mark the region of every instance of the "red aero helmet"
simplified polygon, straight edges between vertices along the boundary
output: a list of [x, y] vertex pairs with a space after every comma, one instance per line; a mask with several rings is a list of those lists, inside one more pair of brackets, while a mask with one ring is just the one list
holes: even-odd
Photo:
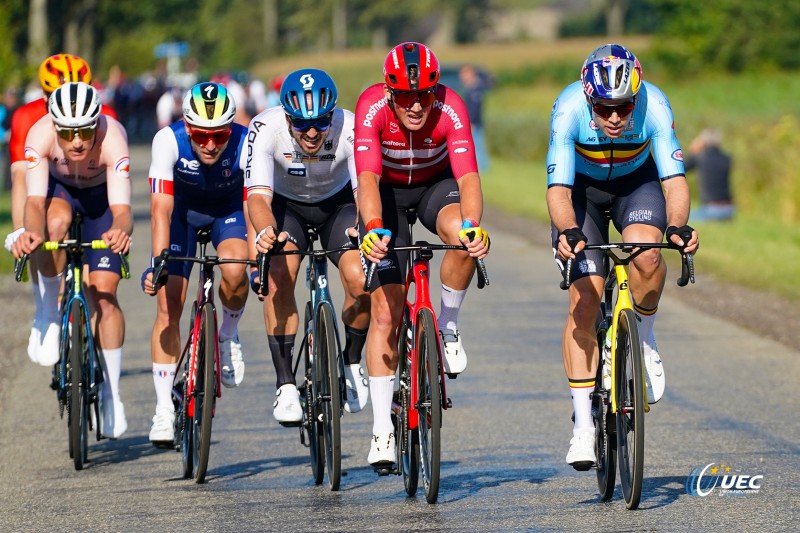
[[395, 46], [388, 55], [384, 64], [384, 75], [386, 84], [393, 89], [401, 91], [413, 91], [429, 89], [437, 84], [440, 74], [439, 62], [432, 51], [425, 45], [414, 42], [407, 42]]

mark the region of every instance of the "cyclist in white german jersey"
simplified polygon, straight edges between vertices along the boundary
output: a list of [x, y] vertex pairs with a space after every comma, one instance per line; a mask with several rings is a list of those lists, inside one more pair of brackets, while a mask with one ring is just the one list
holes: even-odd
[[[279, 236], [287, 241], [285, 249], [307, 249], [307, 228], [315, 228], [323, 248], [329, 249], [347, 246], [358, 233], [353, 229], [357, 222], [355, 199], [357, 185], [353, 152], [354, 136], [354, 121], [352, 112], [336, 107], [337, 89], [329, 74], [317, 69], [301, 69], [286, 76], [280, 91], [280, 107], [272, 107], [257, 115], [250, 123], [247, 149], [242, 156], [248, 195], [249, 215], [256, 234], [256, 249], [263, 253], [272, 248]], [[299, 255], [271, 257], [269, 275], [269, 293], [264, 302], [265, 321], [270, 349], [277, 376], [273, 416], [282, 424], [291, 425], [301, 422], [302, 410], [292, 369], [293, 351], [299, 321], [294, 291], [301, 260]], [[330, 255], [331, 260], [338, 268], [346, 293], [341, 316], [345, 329], [344, 351], [347, 397], [345, 411], [359, 412], [367, 402], [369, 390], [360, 362], [369, 320], [369, 295], [363, 291], [364, 275], [358, 250]], [[253, 283], [257, 273], [252, 272]]]

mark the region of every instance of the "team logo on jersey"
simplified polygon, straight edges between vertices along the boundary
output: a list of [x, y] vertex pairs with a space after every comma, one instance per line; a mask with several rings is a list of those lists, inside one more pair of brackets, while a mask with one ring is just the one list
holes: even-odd
[[41, 160], [40, 156], [37, 151], [30, 147], [25, 147], [24, 153], [27, 166], [27, 169], [31, 169], [35, 168], [39, 164]]
[[111, 267], [109, 258], [110, 257], [105, 256], [101, 257], [100, 261], [97, 266], [99, 268], [105, 269], [109, 269]]
[[200, 166], [199, 162], [195, 160], [189, 160], [182, 157], [179, 159], [184, 168], [193, 171], [199, 170]]
[[289, 168], [287, 171], [289, 175], [300, 177], [305, 177], [307, 174], [306, 169], [305, 167], [301, 167], [299, 168]]
[[325, 151], [329, 151], [332, 149], [333, 145], [333, 140], [326, 140], [323, 146], [323, 148]]
[[360, 152], [367, 151], [370, 149], [369, 146], [368, 146], [361, 145], [357, 147], [356, 151]]
[[682, 151], [681, 149], [676, 149], [671, 155], [674, 160], [682, 162], [684, 161]]
[[119, 159], [115, 165], [115, 173], [125, 178], [129, 178], [130, 168], [130, 160], [127, 156]]
[[398, 132], [399, 132], [399, 127], [397, 123], [393, 122], [391, 122], [389, 126], [389, 129], [390, 133], [394, 134]]
[[227, 168], [222, 171], [222, 173], [223, 177], [227, 178], [231, 176], [231, 170]]
[[455, 154], [459, 154], [468, 152], [468, 149], [465, 147], [458, 147], [460, 148], [456, 148], [454, 151]]

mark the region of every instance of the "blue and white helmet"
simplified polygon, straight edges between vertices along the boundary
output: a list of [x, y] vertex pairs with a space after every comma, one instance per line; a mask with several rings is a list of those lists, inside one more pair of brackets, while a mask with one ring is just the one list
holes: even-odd
[[332, 112], [336, 106], [338, 95], [336, 86], [332, 78], [323, 70], [309, 68], [295, 71], [287, 75], [283, 82], [280, 92], [280, 102], [286, 114], [292, 118], [309, 120], [324, 116]]
[[638, 92], [642, 83], [642, 68], [637, 58], [624, 46], [616, 44], [606, 44], [594, 50], [587, 58], [583, 65], [581, 72], [581, 81], [586, 95], [590, 98], [614, 100], [618, 99], [633, 98]]

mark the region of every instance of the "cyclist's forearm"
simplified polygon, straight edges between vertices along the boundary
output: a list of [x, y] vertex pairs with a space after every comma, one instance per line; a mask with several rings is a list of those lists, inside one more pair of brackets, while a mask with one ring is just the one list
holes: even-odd
[[360, 210], [360, 216], [366, 225], [372, 220], [382, 218], [382, 209], [379, 190], [379, 176], [371, 172], [362, 172], [358, 178], [358, 206]]
[[170, 225], [173, 207], [174, 207], [174, 198], [163, 194], [151, 195], [151, 255], [154, 257], [159, 255], [165, 248], [169, 248], [170, 240]]
[[46, 221], [45, 216], [45, 197], [31, 196], [26, 199], [24, 207], [24, 226], [27, 230], [37, 234], [44, 238], [45, 234]]
[[249, 218], [256, 235], [269, 226], [275, 228], [276, 233], [282, 229], [276, 227], [277, 223], [276, 219], [272, 211], [271, 204], [271, 197], [263, 194], [249, 194], [247, 202], [247, 206]]
[[124, 204], [117, 204], [115, 205], [111, 205], [110, 208], [112, 215], [112, 223], [111, 228], [119, 229], [129, 236], [133, 233], [133, 224], [130, 205]]
[[11, 209], [13, 229], [17, 229], [24, 226], [24, 214], [27, 195], [26, 178], [26, 161], [19, 161], [11, 164], [11, 182], [12, 186], [11, 195]]
[[460, 205], [462, 220], [468, 219], [480, 223], [482, 215], [482, 193], [480, 179], [478, 173], [468, 173], [457, 180], [460, 196]]
[[667, 226], [673, 226], [680, 227], [684, 225], [688, 222], [690, 207], [690, 190], [685, 176], [678, 176], [664, 181], [663, 185], [665, 193], [667, 217]]
[[560, 186], [554, 186], [547, 189], [546, 198], [548, 209], [552, 223], [559, 232], [568, 229], [578, 226], [571, 198], [571, 188]]

